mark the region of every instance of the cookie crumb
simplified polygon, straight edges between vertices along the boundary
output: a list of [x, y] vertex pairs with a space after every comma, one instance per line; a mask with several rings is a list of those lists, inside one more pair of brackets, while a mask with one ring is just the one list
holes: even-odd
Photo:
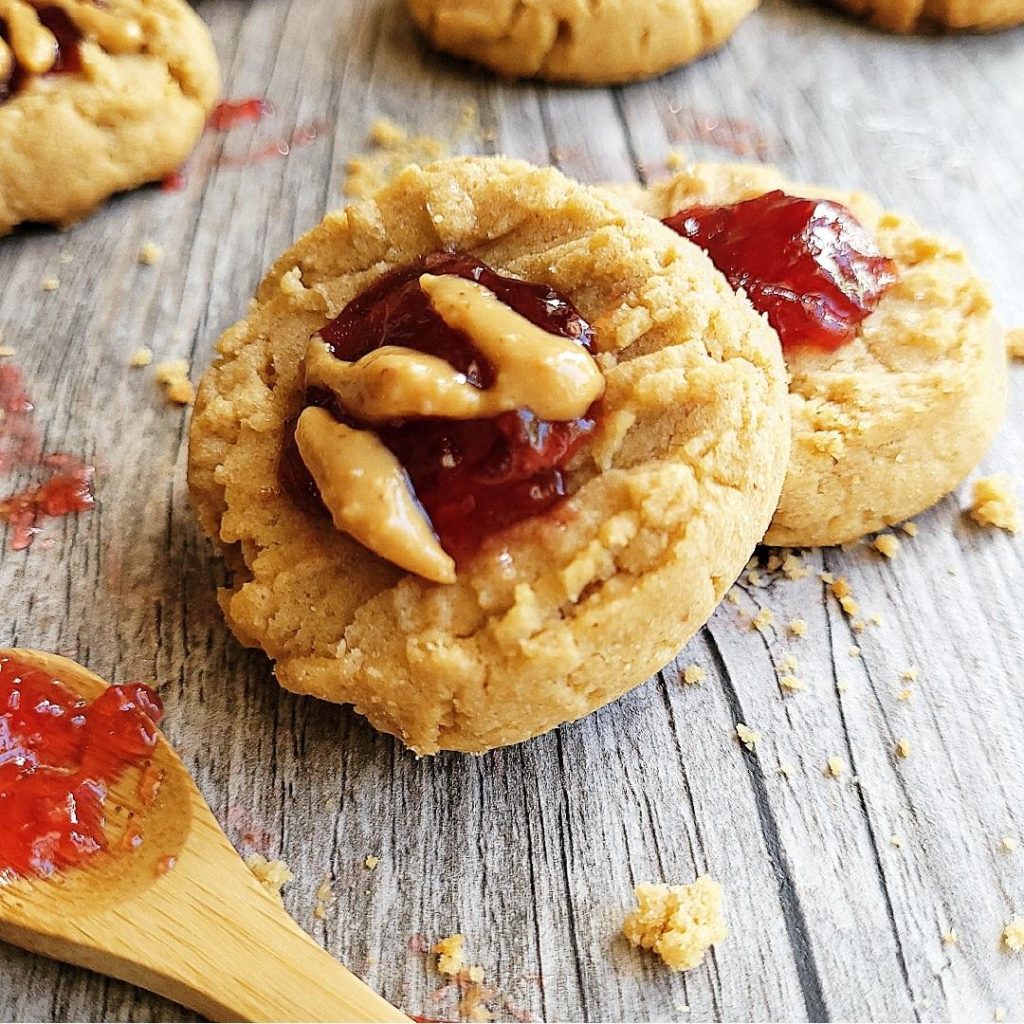
[[138, 254], [138, 260], [140, 264], [148, 266], [154, 266], [162, 260], [164, 253], [163, 248], [151, 240], [148, 240], [143, 243]]
[[769, 608], [762, 608], [751, 622], [752, 627], [758, 630], [763, 631], [771, 626], [774, 621], [774, 614]]
[[862, 652], [860, 647], [856, 645], [852, 645], [849, 649], [848, 653], [850, 657], [855, 658], [860, 657]]
[[408, 137], [408, 133], [395, 122], [388, 118], [382, 117], [375, 120], [371, 125], [369, 132], [369, 138], [376, 145], [386, 148], [393, 149], [405, 142]]
[[757, 745], [762, 738], [762, 734], [757, 730], [749, 728], [746, 724], [741, 722], [736, 725], [735, 730], [740, 741], [749, 751], [754, 752]]
[[780, 762], [779, 767], [779, 772], [784, 775], [787, 779], [791, 779], [795, 775], [797, 770], [795, 766], [787, 762]]
[[1001, 935], [1001, 940], [1005, 949], [1012, 952], [1019, 952], [1024, 950], [1024, 918], [1018, 917], [1010, 921], [1004, 928]]
[[281, 901], [281, 891], [284, 885], [294, 880], [294, 876], [286, 863], [282, 860], [269, 860], [261, 854], [251, 854], [245, 858], [245, 864], [268, 894]]
[[947, 946], [955, 945], [958, 941], [958, 937], [955, 929], [952, 928], [942, 933], [941, 938], [942, 943]]
[[834, 575], [830, 572], [822, 572], [819, 576], [820, 580], [827, 585], [831, 585], [835, 583], [835, 579]]
[[788, 554], [782, 561], [781, 570], [786, 577], [793, 581], [797, 581], [809, 575], [810, 571], [798, 557], [792, 554]]
[[903, 839], [899, 836], [894, 834], [890, 838], [890, 845], [896, 848], [901, 848], [903, 844]]
[[155, 371], [157, 383], [162, 386], [168, 399], [176, 404], [185, 405], [193, 404], [195, 397], [195, 390], [188, 377], [189, 366], [186, 360], [172, 360], [157, 365]]
[[902, 679], [909, 682], [913, 682], [917, 680], [919, 676], [919, 669], [917, 665], [911, 665], [902, 671], [901, 676]]
[[16, 355], [17, 351], [14, 347], [0, 344], [0, 357], [12, 357]]
[[377, 867], [380, 862], [380, 858], [378, 856], [370, 854], [364, 860], [364, 865], [366, 869], [372, 871]]
[[49, 276], [42, 279], [41, 284], [41, 288], [43, 291], [50, 292], [56, 291], [60, 286], [60, 282], [58, 278], [54, 276]]
[[905, 737], [900, 737], [897, 741], [895, 749], [898, 757], [902, 759], [905, 759], [909, 757], [911, 751], [909, 739]]
[[705, 678], [705, 671], [700, 665], [692, 664], [685, 667], [683, 673], [683, 682], [688, 685], [699, 685]]
[[783, 672], [790, 673], [795, 673], [798, 668], [798, 661], [792, 654], [788, 654], [780, 661], [780, 668]]
[[973, 502], [970, 511], [971, 518], [980, 525], [997, 527], [1011, 533], [1015, 533], [1021, 528], [1020, 516], [1012, 478], [1006, 472], [976, 479], [973, 489]]
[[1013, 836], [1004, 836], [999, 842], [999, 847], [1001, 851], [1008, 854], [1015, 852], [1018, 846], [1018, 842]]
[[911, 537], [916, 537], [919, 532], [918, 524], [912, 521], [909, 521], [901, 524], [900, 529], [906, 534]]
[[849, 595], [841, 598], [840, 600], [840, 604], [844, 611], [849, 616], [854, 616], [858, 614], [859, 610], [859, 604], [856, 599]]
[[314, 916], [317, 920], [324, 920], [327, 915], [327, 909], [335, 900], [335, 896], [330, 878], [325, 878], [321, 883], [315, 894], [316, 901], [313, 912]]
[[1006, 336], [1007, 348], [1008, 353], [1012, 358], [1019, 359], [1024, 359], [1024, 327], [1019, 327], [1008, 331]]
[[852, 596], [852, 589], [848, 581], [843, 576], [832, 580], [829, 584], [831, 590], [833, 594], [837, 599], [841, 600], [845, 597]]
[[751, 570], [745, 574], [749, 585], [755, 587], [759, 587], [763, 580], [761, 574], [756, 570]]
[[838, 693], [844, 693], [848, 691], [849, 687], [849, 683], [845, 680], [837, 680], [836, 687]]
[[1006, 1020], [1007, 1016], [1007, 1010], [1003, 1007], [996, 1007], [993, 1013], [993, 1020], [997, 1022], [1002, 1022]]
[[431, 952], [438, 956], [437, 967], [439, 973], [451, 976], [457, 975], [465, 966], [464, 955], [464, 935], [457, 933], [438, 941], [432, 948]]
[[791, 635], [798, 638], [806, 636], [808, 629], [808, 624], [806, 620], [802, 618], [795, 618], [789, 622], [787, 629]]
[[870, 621], [874, 626], [881, 627], [884, 623], [882, 614], [878, 612], [875, 612], [870, 615]]
[[903, 702], [908, 702], [912, 700], [913, 696], [913, 690], [909, 688], [902, 688], [897, 695], [897, 699]]
[[139, 348], [133, 353], [129, 359], [129, 366], [140, 368], [150, 365], [153, 359], [153, 351], [149, 348], [144, 346]]
[[790, 692], [799, 692], [806, 689], [806, 684], [795, 676], [791, 674], [786, 674], [781, 676], [779, 681], [782, 688]]
[[687, 970], [702, 964], [707, 949], [728, 937], [728, 931], [721, 910], [721, 886], [708, 875], [702, 875], [689, 885], [640, 884], [634, 889], [638, 907], [628, 915], [623, 924], [622, 932], [632, 945], [654, 951], [673, 972]]
[[448, 148], [441, 140], [425, 136], [412, 137], [400, 126], [384, 117], [371, 124], [368, 141], [375, 147], [374, 151], [354, 157], [346, 165], [346, 177], [343, 187], [345, 194], [358, 198], [366, 197], [380, 188], [407, 165], [428, 163], [447, 155]]
[[874, 546], [882, 555], [888, 559], [894, 559], [899, 552], [902, 545], [899, 540], [895, 535], [888, 533], [884, 533], [877, 536], [874, 541]]
[[835, 778], [839, 778], [844, 772], [846, 768], [845, 762], [839, 756], [831, 756], [827, 762], [827, 771], [829, 775]]

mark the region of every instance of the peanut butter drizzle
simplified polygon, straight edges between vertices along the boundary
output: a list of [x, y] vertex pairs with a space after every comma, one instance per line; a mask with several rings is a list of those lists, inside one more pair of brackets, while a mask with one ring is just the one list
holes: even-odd
[[[29, 74], [42, 75], [53, 69], [57, 57], [58, 47], [56, 37], [41, 23], [36, 7], [25, 0], [0, 0], [0, 19], [6, 23], [9, 40], [7, 46], [0, 39], [0, 78], [10, 77], [15, 59]], [[144, 44], [144, 34], [140, 22], [124, 13], [116, 13], [96, 7], [88, 0], [47, 0], [47, 5], [59, 8], [64, 11], [86, 39], [93, 40], [108, 53], [119, 54], [138, 52]]]
[[319, 338], [312, 339], [307, 350], [307, 384], [332, 391], [346, 410], [369, 423], [405, 418], [431, 416], [462, 420], [494, 417], [504, 412], [527, 408], [541, 419], [566, 421], [582, 417], [604, 391], [604, 378], [590, 354], [577, 342], [544, 331], [500, 301], [489, 289], [458, 276], [424, 274], [420, 279], [421, 288], [445, 323], [468, 334], [476, 348], [495, 366], [495, 381], [486, 390], [475, 386], [443, 359], [401, 347], [385, 345], [353, 363], [337, 359]]
[[[368, 424], [422, 416], [466, 420], [494, 417], [504, 412], [528, 409], [542, 419], [567, 421], [583, 417], [604, 391], [605, 380], [589, 352], [575, 341], [544, 331], [499, 300], [489, 289], [458, 276], [422, 274], [419, 283], [435, 311], [450, 327], [464, 331], [493, 366], [496, 376], [491, 386], [481, 390], [443, 359], [399, 346], [382, 346], [353, 363], [336, 358], [320, 338], [311, 339], [306, 353], [306, 384], [331, 391], [346, 411]], [[323, 408], [307, 408], [298, 419], [296, 439], [302, 459], [317, 485], [336, 527], [392, 563], [437, 583], [455, 582], [455, 563], [443, 550], [415, 496], [404, 468], [374, 433], [341, 425]]]
[[354, 429], [338, 422], [324, 409], [309, 406], [299, 417], [295, 437], [302, 459], [318, 487], [335, 526], [381, 557], [406, 570], [438, 583], [455, 583], [456, 575], [454, 560], [442, 549], [414, 495], [406, 473], [396, 458], [374, 433]]

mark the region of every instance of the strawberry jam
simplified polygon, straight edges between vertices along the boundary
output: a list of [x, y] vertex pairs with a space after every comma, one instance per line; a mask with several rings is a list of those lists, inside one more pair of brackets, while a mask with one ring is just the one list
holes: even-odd
[[104, 808], [109, 788], [129, 767], [146, 767], [157, 743], [156, 725], [164, 713], [159, 698], [149, 687], [137, 683], [111, 687], [90, 704], [47, 673], [0, 656], [0, 879], [30, 875], [47, 876], [81, 863], [108, 846]]
[[807, 343], [831, 350], [852, 339], [859, 324], [876, 308], [883, 294], [896, 280], [894, 261], [884, 256], [848, 208], [835, 202], [792, 197], [778, 190], [728, 206], [700, 206], [686, 209], [664, 220], [667, 225], [706, 251], [734, 288], [743, 288], [756, 310], [765, 314], [786, 348]]
[[[81, 43], [84, 36], [64, 10], [59, 7], [35, 3], [40, 23], [53, 35], [56, 41], [55, 61], [48, 74], [81, 72]], [[15, 57], [7, 79], [0, 78], [0, 103], [9, 98], [20, 90], [31, 76]], [[0, 38], [9, 44], [10, 35], [4, 19], [0, 19]]]
[[[406, 469], [415, 493], [445, 550], [458, 560], [471, 556], [486, 538], [518, 522], [552, 508], [566, 493], [566, 464], [595, 428], [595, 406], [583, 418], [571, 421], [542, 421], [526, 408], [487, 419], [464, 421], [434, 418], [387, 422], [373, 428]], [[463, 331], [449, 327], [433, 309], [418, 283], [421, 274], [455, 275], [480, 283], [516, 312], [546, 332], [574, 340], [589, 350], [593, 342], [593, 331], [572, 304], [550, 288], [502, 276], [466, 253], [439, 252], [385, 275], [352, 302], [318, 334], [335, 356], [351, 362], [384, 345], [406, 347], [442, 358], [478, 387], [487, 388], [495, 379], [495, 369]], [[324, 510], [290, 432], [282, 463], [282, 480], [290, 492]], [[332, 394], [310, 389], [305, 404], [327, 407], [337, 419], [354, 427], [366, 427], [340, 407]]]

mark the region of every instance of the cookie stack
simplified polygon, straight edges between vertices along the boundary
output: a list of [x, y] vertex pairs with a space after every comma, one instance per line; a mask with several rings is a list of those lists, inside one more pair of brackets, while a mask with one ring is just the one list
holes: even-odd
[[983, 454], [999, 423], [1005, 400], [1005, 357], [988, 295], [961, 252], [866, 198], [792, 185], [766, 167], [695, 166], [650, 191], [615, 192], [576, 184], [555, 171], [497, 158], [462, 158], [406, 169], [371, 198], [329, 217], [282, 256], [263, 281], [248, 317], [226, 333], [201, 387], [191, 430], [189, 481], [196, 513], [235, 571], [221, 605], [238, 638], [269, 653], [286, 688], [349, 704], [419, 753], [486, 750], [536, 735], [612, 701], [668, 663], [711, 614], [759, 542], [799, 546], [846, 542], [914, 515], [951, 490]]

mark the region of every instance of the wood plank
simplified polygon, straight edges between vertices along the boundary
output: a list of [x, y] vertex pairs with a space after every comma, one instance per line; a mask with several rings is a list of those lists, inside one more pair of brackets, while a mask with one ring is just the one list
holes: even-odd
[[[168, 731], [236, 845], [287, 858], [297, 876], [285, 899], [298, 922], [387, 997], [412, 1012], [441, 1017], [457, 1009], [421, 948], [458, 929], [505, 999], [494, 1002], [497, 1019], [944, 1020], [988, 1019], [997, 1005], [1024, 1014], [1024, 971], [997, 947], [1001, 925], [1024, 908], [1019, 856], [999, 852], [998, 838], [1024, 834], [1024, 732], [1016, 682], [1023, 651], [1024, 547], [963, 520], [963, 493], [920, 518], [921, 533], [889, 564], [868, 548], [807, 554], [808, 578], [741, 586], [739, 607], [726, 603], [670, 669], [613, 707], [537, 741], [481, 758], [416, 760], [347, 711], [280, 693], [262, 656], [239, 649], [224, 628], [213, 594], [225, 571], [193, 524], [183, 479], [185, 415], [163, 403], [147, 372], [125, 366], [139, 344], [205, 366], [218, 333], [238, 318], [266, 266], [292, 239], [341, 202], [345, 160], [364, 149], [367, 126], [379, 114], [451, 141], [455, 151], [490, 150], [557, 165], [589, 182], [659, 175], [670, 147], [710, 160], [763, 149], [793, 176], [868, 189], [932, 227], [966, 239], [1008, 322], [1024, 323], [1019, 234], [1024, 208], [1024, 33], [982, 38], [897, 39], [866, 30], [823, 8], [770, 0], [720, 53], [656, 82], [607, 91], [501, 83], [425, 51], [398, 5], [386, 0], [260, 0], [250, 5], [208, 0], [199, 9], [213, 27], [231, 96], [268, 95], [278, 110], [272, 121], [203, 140], [185, 191], [126, 195], [67, 236], [37, 230], [0, 242], [0, 325], [33, 386], [49, 444], [98, 461], [100, 506], [93, 514], [46, 527], [54, 546], [0, 555], [8, 614], [0, 640], [75, 655], [111, 679], [158, 678], [168, 705]], [[676, 977], [625, 946], [617, 933], [636, 880], [686, 880], [707, 869], [724, 883], [732, 936], [697, 970]], [[186, 1013], [132, 988], [0, 948], [0, 1020], [189, 1020]], [[864, 609], [882, 613], [885, 623], [856, 635], [816, 575], [825, 569], [848, 577]], [[1013, 470], [1024, 462], [1024, 407], [1016, 368], [1011, 416], [984, 468]], [[240, 168], [215, 165], [220, 154], [243, 155], [321, 121], [318, 139], [283, 158]], [[794, 653], [810, 691], [783, 697], [778, 682], [785, 654]], [[756, 755], [743, 752], [732, 731], [742, 719], [765, 734]], [[913, 702], [899, 702], [900, 671], [913, 663], [922, 671]], [[468, 101], [494, 140], [456, 132]], [[771, 607], [777, 626], [762, 637], [739, 612]], [[159, 267], [139, 267], [135, 254], [147, 238], [166, 249]], [[703, 686], [683, 687], [680, 668], [695, 661], [708, 672]], [[337, 895], [322, 921], [313, 913], [324, 878]], [[784, 623], [799, 615], [810, 623], [805, 640], [788, 638]], [[832, 754], [850, 766], [839, 780], [822, 773]], [[913, 754], [898, 762], [892, 748], [905, 734]], [[57, 293], [38, 289], [47, 274], [62, 278]], [[953, 948], [940, 941], [949, 926], [961, 937]]]

